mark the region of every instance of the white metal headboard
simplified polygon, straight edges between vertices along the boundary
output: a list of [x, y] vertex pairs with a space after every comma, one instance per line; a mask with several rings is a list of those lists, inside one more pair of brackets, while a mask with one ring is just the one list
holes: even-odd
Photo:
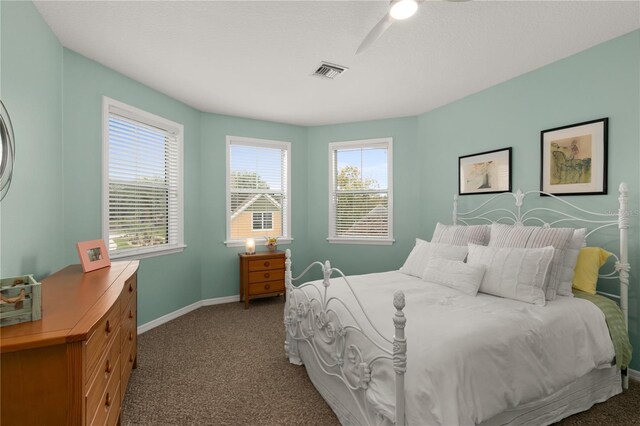
[[[518, 190], [514, 193], [501, 193], [491, 198], [472, 210], [461, 213], [458, 208], [458, 195], [454, 196], [453, 219], [453, 224], [488, 223], [508, 222], [518, 225], [524, 225], [530, 223], [548, 227], [569, 222], [573, 224], [577, 223], [585, 226], [592, 225], [592, 229], [588, 230], [587, 237], [605, 228], [617, 226], [619, 230], [619, 253], [614, 255], [616, 259], [614, 270], [599, 277], [605, 279], [619, 279], [620, 285], [619, 295], [599, 292], [604, 295], [619, 300], [626, 324], [628, 330], [628, 294], [630, 266], [628, 262], [628, 233], [630, 213], [628, 209], [628, 188], [624, 182], [619, 185], [619, 204], [617, 213], [612, 212], [602, 213], [590, 211], [579, 207], [563, 199], [551, 194], [535, 190], [524, 192]], [[527, 209], [523, 208], [524, 200], [528, 195], [548, 195], [553, 203], [557, 202], [560, 207], [564, 207], [565, 211], [544, 207], [538, 207]], [[489, 207], [498, 200], [505, 197], [513, 197], [515, 201], [515, 210], [501, 207], [493, 208]], [[541, 213], [560, 218], [548, 220], [537, 215]]]

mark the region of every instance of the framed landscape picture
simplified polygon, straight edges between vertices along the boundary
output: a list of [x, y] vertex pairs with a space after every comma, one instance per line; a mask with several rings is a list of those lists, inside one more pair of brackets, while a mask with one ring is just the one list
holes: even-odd
[[497, 150], [464, 156], [459, 157], [459, 195], [464, 195], [486, 193], [511, 192], [511, 157], [512, 147]]
[[584, 195], [607, 194], [607, 154], [608, 132], [608, 117], [596, 120], [541, 131], [541, 191], [555, 195]]

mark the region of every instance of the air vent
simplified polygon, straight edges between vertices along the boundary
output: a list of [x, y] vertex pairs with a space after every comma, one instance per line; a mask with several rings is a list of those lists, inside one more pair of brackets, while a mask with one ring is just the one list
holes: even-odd
[[315, 71], [313, 75], [321, 77], [330, 79], [334, 79], [341, 74], [347, 70], [348, 68], [334, 64], [323, 62]]

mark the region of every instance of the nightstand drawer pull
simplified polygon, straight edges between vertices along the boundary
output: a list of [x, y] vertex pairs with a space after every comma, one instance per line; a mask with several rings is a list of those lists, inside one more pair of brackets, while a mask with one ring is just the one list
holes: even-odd
[[270, 277], [270, 273], [264, 273], [264, 278], [269, 278]]
[[270, 266], [270, 262], [269, 261], [265, 261], [264, 263], [264, 267], [268, 267]]
[[269, 290], [271, 286], [269, 285], [271, 284], [267, 284], [264, 286], [265, 290]]

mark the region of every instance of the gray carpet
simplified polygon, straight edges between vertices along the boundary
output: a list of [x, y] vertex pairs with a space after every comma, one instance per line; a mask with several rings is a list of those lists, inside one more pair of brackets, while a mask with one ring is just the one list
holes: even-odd
[[[249, 310], [244, 310], [239, 302], [201, 308], [139, 336], [138, 345], [138, 368], [133, 372], [124, 402], [122, 417], [122, 425], [338, 425], [338, 420], [310, 382], [303, 367], [289, 364], [284, 354], [283, 344], [284, 334], [282, 318], [283, 306], [282, 297], [254, 300]], [[557, 424], [562, 426], [587, 425], [640, 425], [640, 384], [633, 382], [630, 390], [594, 407], [589, 411], [568, 418]]]

